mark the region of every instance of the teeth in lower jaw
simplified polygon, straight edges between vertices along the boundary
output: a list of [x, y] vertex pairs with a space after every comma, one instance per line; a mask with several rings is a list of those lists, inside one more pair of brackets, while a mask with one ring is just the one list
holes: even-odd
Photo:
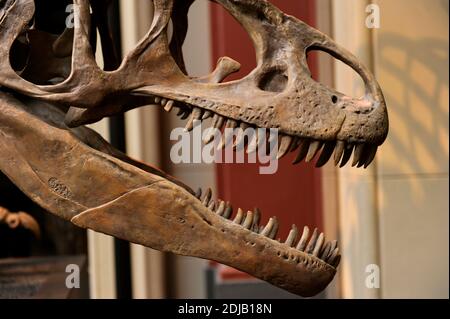
[[327, 262], [331, 265], [335, 266], [336, 263], [338, 263], [338, 256], [340, 261], [339, 250], [339, 248], [335, 248], [330, 257], [328, 258]]
[[312, 253], [313, 256], [318, 257], [319, 254], [322, 248], [322, 246], [324, 242], [324, 235], [325, 234], [321, 233], [318, 238], [316, 242], [315, 246]]
[[257, 233], [259, 233], [259, 225], [261, 218], [261, 213], [259, 209], [257, 208], [255, 208], [253, 212], [253, 223], [251, 229], [253, 231]]
[[199, 199], [200, 199], [200, 198], [202, 194], [202, 189], [200, 188], [199, 187], [195, 194], [195, 197]]
[[207, 206], [211, 199], [212, 193], [212, 191], [209, 187], [203, 198], [202, 203], [205, 206]]
[[215, 205], [215, 201], [211, 200], [208, 206], [208, 209], [212, 211], [214, 211], [216, 203]]
[[298, 229], [296, 225], [292, 225], [292, 228], [285, 242], [285, 244], [291, 247], [293, 247], [295, 244], [295, 240], [297, 239], [298, 233]]
[[250, 230], [253, 224], [253, 212], [249, 211], [248, 211], [246, 215], [245, 219], [242, 225], [245, 228]]
[[235, 223], [240, 225], [241, 224], [244, 217], [244, 213], [242, 209], [240, 208], [239, 208], [235, 217], [233, 221]]
[[275, 223], [274, 218], [270, 218], [267, 224], [263, 229], [261, 232], [261, 235], [264, 236], [268, 237], [270, 234]]
[[353, 157], [352, 167], [353, 167], [357, 166], [360, 161], [361, 158], [363, 154], [364, 148], [364, 144], [358, 144], [355, 148], [355, 149]]
[[319, 258], [323, 260], [327, 259], [326, 258], [329, 254], [331, 250], [331, 242], [327, 242], [325, 245]]
[[225, 210], [225, 203], [224, 201], [220, 201], [219, 205], [216, 211], [216, 214], [220, 216], [222, 216]]
[[228, 219], [230, 218], [233, 212], [232, 206], [231, 205], [227, 205], [227, 207], [226, 207], [223, 215], [222, 216], [223, 218]]
[[275, 238], [277, 235], [279, 227], [279, 223], [277, 218], [275, 217], [273, 217], [273, 226], [271, 231], [269, 235], [267, 236], [271, 239], [275, 239]]
[[301, 237], [296, 247], [297, 250], [302, 251], [306, 248], [307, 241], [309, 237], [309, 227], [307, 226], [305, 226]]
[[318, 236], [318, 232], [317, 228], [315, 228], [312, 235], [310, 240], [305, 250], [306, 253], [310, 254], [312, 253], [316, 243]]
[[282, 135], [280, 141], [279, 149], [278, 150], [277, 159], [280, 159], [286, 155], [290, 150], [293, 140], [293, 139], [291, 136], [287, 135]]

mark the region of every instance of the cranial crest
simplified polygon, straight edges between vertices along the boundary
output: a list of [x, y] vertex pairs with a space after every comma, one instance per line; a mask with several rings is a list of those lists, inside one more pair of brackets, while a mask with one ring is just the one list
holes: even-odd
[[[188, 120], [186, 130], [192, 130], [194, 121], [212, 118], [212, 126], [217, 129], [276, 128], [280, 134], [278, 158], [293, 150], [299, 153], [294, 163], [318, 158], [315, 166], [323, 166], [334, 155], [335, 165], [344, 166], [353, 157], [352, 166], [366, 167], [373, 161], [377, 149], [386, 139], [388, 128], [387, 110], [381, 89], [369, 70], [350, 53], [327, 36], [292, 16], [286, 15], [266, 0], [217, 0], [248, 32], [256, 49], [257, 67], [241, 80], [222, 82], [231, 74], [239, 70], [241, 64], [227, 57], [220, 59], [215, 70], [207, 76], [193, 77], [187, 74], [181, 49], [187, 34], [189, 8], [195, 0], [153, 0], [154, 16], [149, 32], [121, 62], [114, 51], [107, 10], [111, 0], [74, 0], [74, 26], [59, 35], [50, 34], [36, 28], [34, 0], [2, 0], [0, 4], [0, 170], [29, 197], [49, 211], [80, 226], [159, 250], [214, 260], [234, 267], [289, 291], [304, 296], [312, 296], [323, 290], [333, 279], [340, 260], [340, 252], [336, 241], [327, 242], [323, 233], [304, 227], [302, 234], [294, 225], [286, 241], [277, 241], [278, 220], [274, 217], [261, 227], [261, 212], [256, 209], [252, 211], [234, 210], [228, 202], [214, 200], [210, 190], [194, 192], [189, 187], [158, 169], [136, 161], [115, 149], [85, 125], [144, 105], [157, 104], [169, 112], [177, 108], [179, 115]], [[366, 91], [362, 98], [352, 98], [312, 79], [306, 58], [310, 50], [323, 50], [353, 68], [364, 80]], [[105, 66], [100, 69], [95, 60], [96, 29], [100, 34]], [[255, 135], [247, 144], [254, 152], [267, 136]], [[170, 41], [167, 33], [170, 20], [173, 24], [173, 35]]]

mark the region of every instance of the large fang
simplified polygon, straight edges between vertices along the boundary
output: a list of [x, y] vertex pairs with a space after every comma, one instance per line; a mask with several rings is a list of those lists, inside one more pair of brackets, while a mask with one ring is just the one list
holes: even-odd
[[344, 153], [340, 166], [341, 168], [345, 166], [347, 164], [351, 157], [353, 150], [354, 146], [352, 145], [346, 145]]
[[335, 151], [334, 157], [334, 161], [336, 166], [338, 165], [341, 159], [345, 149], [345, 142], [343, 141], [337, 141]]
[[377, 152], [378, 147], [376, 146], [371, 146], [371, 150], [364, 166], [364, 168], [367, 168], [373, 161]]

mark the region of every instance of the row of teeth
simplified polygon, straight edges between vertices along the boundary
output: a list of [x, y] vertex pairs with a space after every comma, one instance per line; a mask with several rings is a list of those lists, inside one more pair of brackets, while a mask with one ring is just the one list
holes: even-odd
[[[378, 146], [369, 144], [354, 144], [343, 141], [324, 141], [295, 137], [288, 135], [280, 134], [279, 138], [277, 160], [282, 158], [291, 152], [298, 151], [297, 155], [293, 163], [294, 165], [305, 161], [307, 164], [317, 157], [316, 167], [322, 167], [329, 161], [334, 153], [334, 163], [336, 166], [343, 167], [349, 162], [353, 153], [352, 167], [362, 167], [366, 168], [371, 164], [375, 157]], [[222, 130], [224, 127], [230, 129], [236, 129], [240, 128], [234, 141], [228, 140], [223, 136], [218, 148], [223, 149], [232, 142], [234, 150], [244, 145], [248, 154], [252, 153], [258, 150], [258, 145], [261, 145], [261, 138], [270, 143], [269, 134], [262, 137], [257, 134], [245, 145], [246, 141], [244, 131], [251, 126], [243, 122], [239, 123], [235, 120], [226, 118], [206, 109], [206, 111], [196, 107], [191, 108], [177, 106], [174, 101], [163, 98], [155, 97], [155, 104], [160, 104], [167, 112], [171, 112], [175, 108], [179, 109], [177, 116], [184, 120], [189, 118], [185, 128], [186, 131], [191, 131], [194, 126], [194, 120], [202, 121], [212, 117], [211, 128]], [[210, 130], [211, 133], [207, 135], [203, 141], [206, 144], [212, 143], [214, 136], [214, 130]]]
[[[212, 200], [212, 192], [209, 188], [202, 197], [202, 191], [200, 188], [195, 195], [202, 203], [206, 207], [211, 211], [227, 220], [231, 220], [244, 228], [252, 231], [275, 241], [279, 228], [279, 223], [277, 217], [272, 217], [265, 226], [260, 225], [261, 217], [261, 213], [258, 208], [246, 213], [239, 208], [233, 218], [233, 208], [229, 202], [217, 201]], [[316, 227], [311, 235], [310, 229], [305, 225], [303, 232], [299, 238], [299, 231], [296, 225], [293, 225], [291, 230], [284, 244], [290, 247], [295, 248], [300, 251], [321, 259], [330, 265], [336, 268], [339, 264], [341, 258], [336, 240], [327, 243], [323, 234], [318, 232]], [[282, 240], [278, 239], [279, 243]]]

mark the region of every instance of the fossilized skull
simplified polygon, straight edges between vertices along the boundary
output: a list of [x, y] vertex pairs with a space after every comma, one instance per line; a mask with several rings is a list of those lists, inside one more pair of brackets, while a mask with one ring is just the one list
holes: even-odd
[[[75, 27], [57, 36], [37, 30], [34, 23], [34, 0], [1, 0], [0, 9], [0, 169], [26, 194], [45, 209], [80, 226], [159, 250], [214, 260], [234, 267], [289, 291], [304, 296], [312, 296], [323, 290], [334, 277], [340, 258], [336, 241], [326, 243], [324, 235], [306, 228], [300, 237], [295, 226], [285, 242], [275, 240], [279, 222], [273, 217], [264, 228], [259, 226], [261, 217], [258, 210], [246, 212], [239, 209], [234, 215], [230, 204], [215, 202], [210, 191], [194, 193], [190, 188], [159, 170], [133, 160], [116, 150], [94, 132], [82, 125], [150, 103], [160, 105], [167, 111], [177, 108], [184, 118], [190, 117], [186, 129], [192, 129], [193, 121], [213, 117], [213, 127], [242, 127], [278, 128], [281, 134], [279, 158], [291, 151], [298, 151], [296, 163], [318, 157], [317, 166], [323, 166], [333, 155], [336, 165], [345, 165], [353, 155], [353, 166], [366, 167], [372, 162], [378, 146], [384, 142], [388, 129], [388, 117], [383, 95], [374, 77], [356, 58], [325, 35], [293, 17], [286, 15], [265, 0], [216, 0], [242, 24], [253, 41], [257, 56], [257, 68], [240, 80], [221, 83], [228, 75], [239, 70], [240, 64], [229, 58], [222, 58], [211, 75], [199, 78], [186, 75], [181, 49], [187, 30], [187, 13], [194, 0], [154, 0], [154, 20], [148, 33], [132, 52], [120, 63], [113, 52], [107, 16], [108, 0], [75, 0]], [[362, 99], [351, 98], [311, 79], [306, 59], [309, 50], [323, 50], [352, 67], [365, 81], [366, 93]], [[103, 71], [94, 60], [96, 27], [100, 33], [105, 66]], [[254, 150], [267, 137], [257, 136], [247, 144]], [[169, 44], [168, 27], [170, 19], [173, 24], [173, 35]]]

